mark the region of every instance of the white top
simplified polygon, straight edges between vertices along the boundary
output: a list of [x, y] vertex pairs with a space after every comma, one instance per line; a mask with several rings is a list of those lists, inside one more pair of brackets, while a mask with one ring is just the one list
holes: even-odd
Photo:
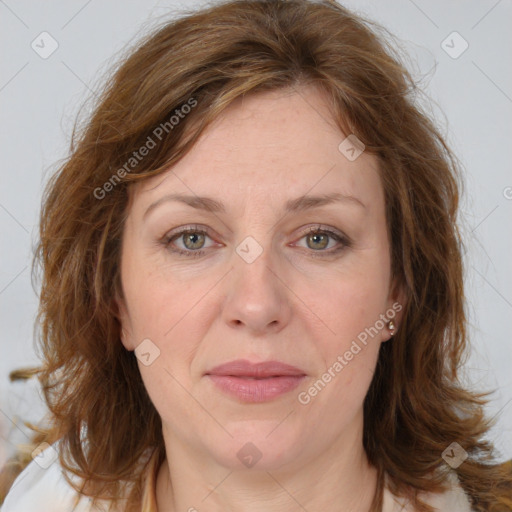
[[[58, 461], [56, 449], [52, 445], [47, 447], [19, 474], [5, 500], [0, 512], [103, 512], [103, 508], [92, 507], [91, 498], [83, 497], [78, 500], [78, 494], [68, 483], [63, 476], [63, 470]], [[435, 510], [445, 512], [472, 512], [469, 500], [459, 483], [454, 473], [452, 479], [452, 488], [443, 494], [431, 494], [427, 497], [427, 501]], [[143, 504], [141, 512], [157, 512], [155, 492], [155, 486], [157, 470], [157, 458], [155, 453], [151, 458], [144, 490]], [[382, 512], [414, 512], [410, 504], [396, 498], [386, 487], [384, 491]]]

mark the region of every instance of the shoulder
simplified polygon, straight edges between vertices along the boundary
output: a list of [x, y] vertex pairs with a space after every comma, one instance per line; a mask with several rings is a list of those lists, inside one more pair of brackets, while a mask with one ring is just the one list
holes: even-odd
[[[450, 486], [448, 490], [441, 494], [428, 493], [423, 495], [423, 500], [425, 501], [437, 511], [464, 512], [472, 512], [471, 504], [468, 496], [463, 490], [455, 473], [450, 473], [449, 480]], [[383, 507], [382, 512], [415, 512], [408, 501], [396, 497], [385, 487], [383, 499]]]
[[85, 496], [81, 497], [65, 478], [58, 457], [58, 442], [54, 445], [47, 445], [17, 477], [5, 499], [0, 512], [38, 512], [42, 510], [52, 510], [52, 512], [95, 512], [100, 509], [91, 506], [91, 499]]

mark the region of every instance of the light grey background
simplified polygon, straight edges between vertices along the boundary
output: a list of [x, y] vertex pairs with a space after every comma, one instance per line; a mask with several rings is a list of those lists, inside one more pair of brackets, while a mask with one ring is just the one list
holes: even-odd
[[[512, 0], [391, 0], [348, 0], [345, 5], [382, 24], [398, 37], [411, 57], [410, 65], [416, 77], [425, 76], [421, 84], [433, 101], [432, 112], [466, 170], [466, 189], [462, 209], [466, 255], [466, 277], [468, 308], [471, 324], [472, 354], [465, 368], [465, 377], [470, 386], [483, 390], [496, 389], [487, 410], [489, 415], [501, 414], [491, 436], [501, 460], [512, 458], [512, 345], [510, 341], [512, 310], [511, 226], [512, 222], [512, 58]], [[115, 53], [132, 44], [148, 27], [182, 7], [192, 8], [205, 2], [173, 2], [74, 0], [58, 1], [0, 0], [0, 71], [1, 153], [0, 222], [1, 244], [0, 282], [0, 466], [17, 444], [28, 440], [21, 420], [37, 421], [45, 411], [35, 383], [8, 383], [9, 370], [37, 362], [32, 329], [38, 300], [29, 280], [33, 246], [36, 239], [42, 184], [58, 160], [66, 156], [73, 122], [80, 106], [91, 94]], [[38, 44], [42, 53], [50, 48], [50, 40], [40, 43], [44, 30], [58, 42], [58, 49], [45, 60], [31, 48], [31, 43]], [[465, 40], [469, 46], [465, 52], [453, 58], [463, 47]]]

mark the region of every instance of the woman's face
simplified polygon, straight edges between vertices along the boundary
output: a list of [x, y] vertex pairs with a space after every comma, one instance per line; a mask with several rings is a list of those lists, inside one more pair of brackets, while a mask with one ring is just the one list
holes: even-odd
[[[233, 104], [204, 134], [188, 155], [167, 172], [143, 182], [134, 190], [123, 238], [121, 273], [124, 298], [120, 303], [123, 345], [136, 353], [141, 374], [150, 397], [162, 419], [166, 449], [186, 450], [229, 467], [249, 467], [256, 462], [262, 470], [303, 463], [336, 446], [350, 450], [362, 443], [363, 401], [371, 382], [381, 342], [390, 337], [386, 323], [400, 308], [391, 292], [389, 243], [386, 229], [384, 196], [374, 157], [350, 145], [335, 126], [320, 91], [305, 86], [297, 92], [288, 90], [260, 93]], [[290, 373], [275, 364], [259, 377], [239, 365], [215, 372], [216, 366], [242, 359], [254, 363], [277, 361], [296, 368]], [[192, 230], [187, 234], [178, 234], [184, 228]]]

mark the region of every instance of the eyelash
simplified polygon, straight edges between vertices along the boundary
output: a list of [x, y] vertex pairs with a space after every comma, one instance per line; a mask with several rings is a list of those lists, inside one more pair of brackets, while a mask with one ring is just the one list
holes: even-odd
[[[165, 236], [162, 241], [165, 247], [176, 254], [194, 258], [203, 256], [209, 249], [187, 250], [172, 247], [171, 244], [174, 240], [185, 234], [193, 233], [196, 234], [201, 234], [209, 236], [208, 230], [203, 229], [199, 226], [190, 226], [171, 233]], [[325, 234], [342, 244], [340, 247], [327, 251], [325, 250], [312, 251], [311, 257], [327, 257], [338, 253], [344, 249], [351, 246], [352, 244], [349, 238], [342, 234], [321, 226], [312, 226], [302, 233], [299, 240], [311, 234]]]

